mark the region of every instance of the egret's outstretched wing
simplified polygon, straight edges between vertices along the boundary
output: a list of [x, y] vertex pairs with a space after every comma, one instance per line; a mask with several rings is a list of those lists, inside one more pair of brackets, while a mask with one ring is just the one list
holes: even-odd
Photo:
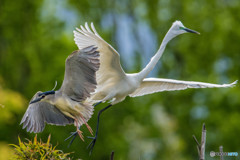
[[118, 53], [114, 48], [101, 38], [99, 34], [97, 32], [92, 22], [91, 25], [91, 30], [89, 27], [87, 23], [85, 23], [85, 28], [82, 26], [80, 26], [81, 28], [82, 29], [76, 28], [76, 31], [74, 31], [74, 37], [75, 42], [79, 49], [92, 45], [97, 46], [100, 53], [100, 67], [98, 71], [97, 72], [97, 78], [98, 88], [100, 88], [115, 82], [120, 78], [126, 77], [125, 76], [125, 74], [120, 64], [120, 57]]
[[129, 96], [133, 97], [142, 96], [147, 94], [151, 94], [157, 92], [167, 91], [182, 90], [189, 88], [214, 88], [231, 87], [235, 85], [238, 82], [236, 81], [230, 84], [215, 84], [200, 82], [188, 81], [174, 80], [170, 79], [154, 78], [145, 78], [141, 84], [139, 88], [129, 95]]
[[94, 92], [96, 87], [96, 72], [99, 68], [100, 65], [99, 60], [99, 52], [97, 51], [97, 47], [93, 46], [89, 46], [78, 51], [74, 51], [71, 55], [70, 54], [66, 60], [65, 67], [65, 74], [63, 83], [61, 87], [60, 92], [61, 92], [66, 95], [73, 100], [78, 101], [82, 101], [89, 97], [91, 92]]
[[[75, 120], [71, 118], [66, 116], [59, 110], [54, 106], [46, 102], [39, 102], [31, 104], [30, 104], [22, 119], [20, 124], [23, 124], [23, 129], [26, 128], [28, 132], [33, 132], [35, 133], [42, 132], [45, 127], [45, 122], [49, 124], [59, 125], [63, 125], [64, 126], [67, 124], [72, 124], [74, 121]], [[39, 92], [38, 93], [34, 95], [33, 99], [36, 98], [36, 97]]]

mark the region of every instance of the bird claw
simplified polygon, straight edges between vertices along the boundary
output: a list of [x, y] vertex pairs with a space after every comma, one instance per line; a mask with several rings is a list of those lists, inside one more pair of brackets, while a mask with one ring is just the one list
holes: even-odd
[[[70, 141], [70, 143], [68, 144], [68, 149], [70, 147], [75, 139], [78, 133], [77, 133], [77, 131], [74, 132], [71, 132], [71, 135], [65, 139], [64, 141], [67, 141], [69, 139], [72, 138], [72, 140]], [[72, 138], [73, 137], [73, 138]]]
[[83, 141], [84, 141], [84, 137], [82, 133], [84, 132], [81, 132], [83, 131], [77, 130], [77, 132], [79, 136], [82, 140]]
[[[74, 140], [77, 134], [77, 131], [73, 132], [70, 133], [71, 135], [65, 139], [64, 141], [67, 141], [69, 139], [73, 137]], [[74, 137], [73, 136], [74, 136]]]
[[[69, 133], [72, 134], [63, 141], [66, 141], [71, 138], [73, 139], [69, 142], [71, 143], [68, 144], [68, 148], [71, 146], [77, 135], [79, 135], [82, 140], [84, 141], [82, 133], [83, 132], [78, 129], [77, 131]], [[72, 137], [73, 137], [74, 138], [72, 138]]]
[[71, 136], [78, 134], [77, 133], [77, 131], [69, 133], [71, 134]]
[[89, 154], [90, 156], [92, 152], [96, 142], [97, 137], [89, 137], [89, 136], [86, 138], [92, 139], [92, 140], [88, 146], [87, 145], [87, 149], [91, 150], [90, 151]]

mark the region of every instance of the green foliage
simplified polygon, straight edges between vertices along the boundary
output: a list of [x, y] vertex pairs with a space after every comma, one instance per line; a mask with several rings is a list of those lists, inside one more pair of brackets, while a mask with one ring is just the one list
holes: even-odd
[[18, 137], [19, 143], [19, 145], [16, 145], [12, 144], [13, 147], [14, 145], [14, 155], [12, 158], [12, 159], [25, 160], [25, 159], [32, 160], [36, 159], [47, 160], [70, 160], [69, 155], [72, 153], [64, 153], [60, 150], [56, 150], [56, 146], [53, 147], [51, 143], [50, 145], [50, 134], [46, 143], [44, 143], [40, 140], [39, 142], [37, 139], [37, 134], [34, 138], [33, 142], [30, 140], [27, 141], [29, 142], [22, 142], [20, 138], [21, 137]]
[[0, 76], [0, 79], [0, 117], [0, 123], [1, 125], [12, 124], [16, 123], [17, 119], [15, 117], [16, 115], [21, 113], [23, 112], [25, 108], [24, 107], [26, 104], [27, 103], [25, 98], [19, 93], [15, 91], [8, 89], [6, 89], [3, 85], [4, 83]]

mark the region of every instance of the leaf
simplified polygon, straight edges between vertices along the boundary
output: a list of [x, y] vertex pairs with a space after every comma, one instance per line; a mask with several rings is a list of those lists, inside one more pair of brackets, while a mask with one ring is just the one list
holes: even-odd
[[20, 138], [21, 137], [18, 137], [19, 141], [19, 145], [11, 144], [11, 146], [13, 146], [15, 150], [15, 158], [13, 159], [39, 159], [43, 160], [50, 159], [71, 159], [67, 157], [72, 153], [65, 153], [61, 150], [57, 150], [56, 147], [57, 146], [52, 146], [51, 142], [50, 144], [51, 135], [49, 135], [46, 143], [42, 142], [41, 138], [38, 142], [37, 137], [37, 135], [34, 136], [33, 142], [30, 140], [26, 139], [27, 142], [22, 142]]
[[51, 134], [49, 134], [47, 142], [47, 146], [48, 145], [50, 144]]
[[37, 133], [34, 138], [34, 145], [38, 144], [37, 143]]

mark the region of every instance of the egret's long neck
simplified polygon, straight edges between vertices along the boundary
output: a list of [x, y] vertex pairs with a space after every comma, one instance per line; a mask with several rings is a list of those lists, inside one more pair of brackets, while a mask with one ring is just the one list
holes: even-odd
[[160, 46], [160, 47], [157, 52], [151, 59], [150, 61], [143, 70], [138, 73], [139, 79], [143, 80], [153, 69], [161, 57], [163, 53], [168, 42], [176, 36], [177, 35], [175, 35], [170, 32], [171, 31], [171, 27], [165, 36]]

